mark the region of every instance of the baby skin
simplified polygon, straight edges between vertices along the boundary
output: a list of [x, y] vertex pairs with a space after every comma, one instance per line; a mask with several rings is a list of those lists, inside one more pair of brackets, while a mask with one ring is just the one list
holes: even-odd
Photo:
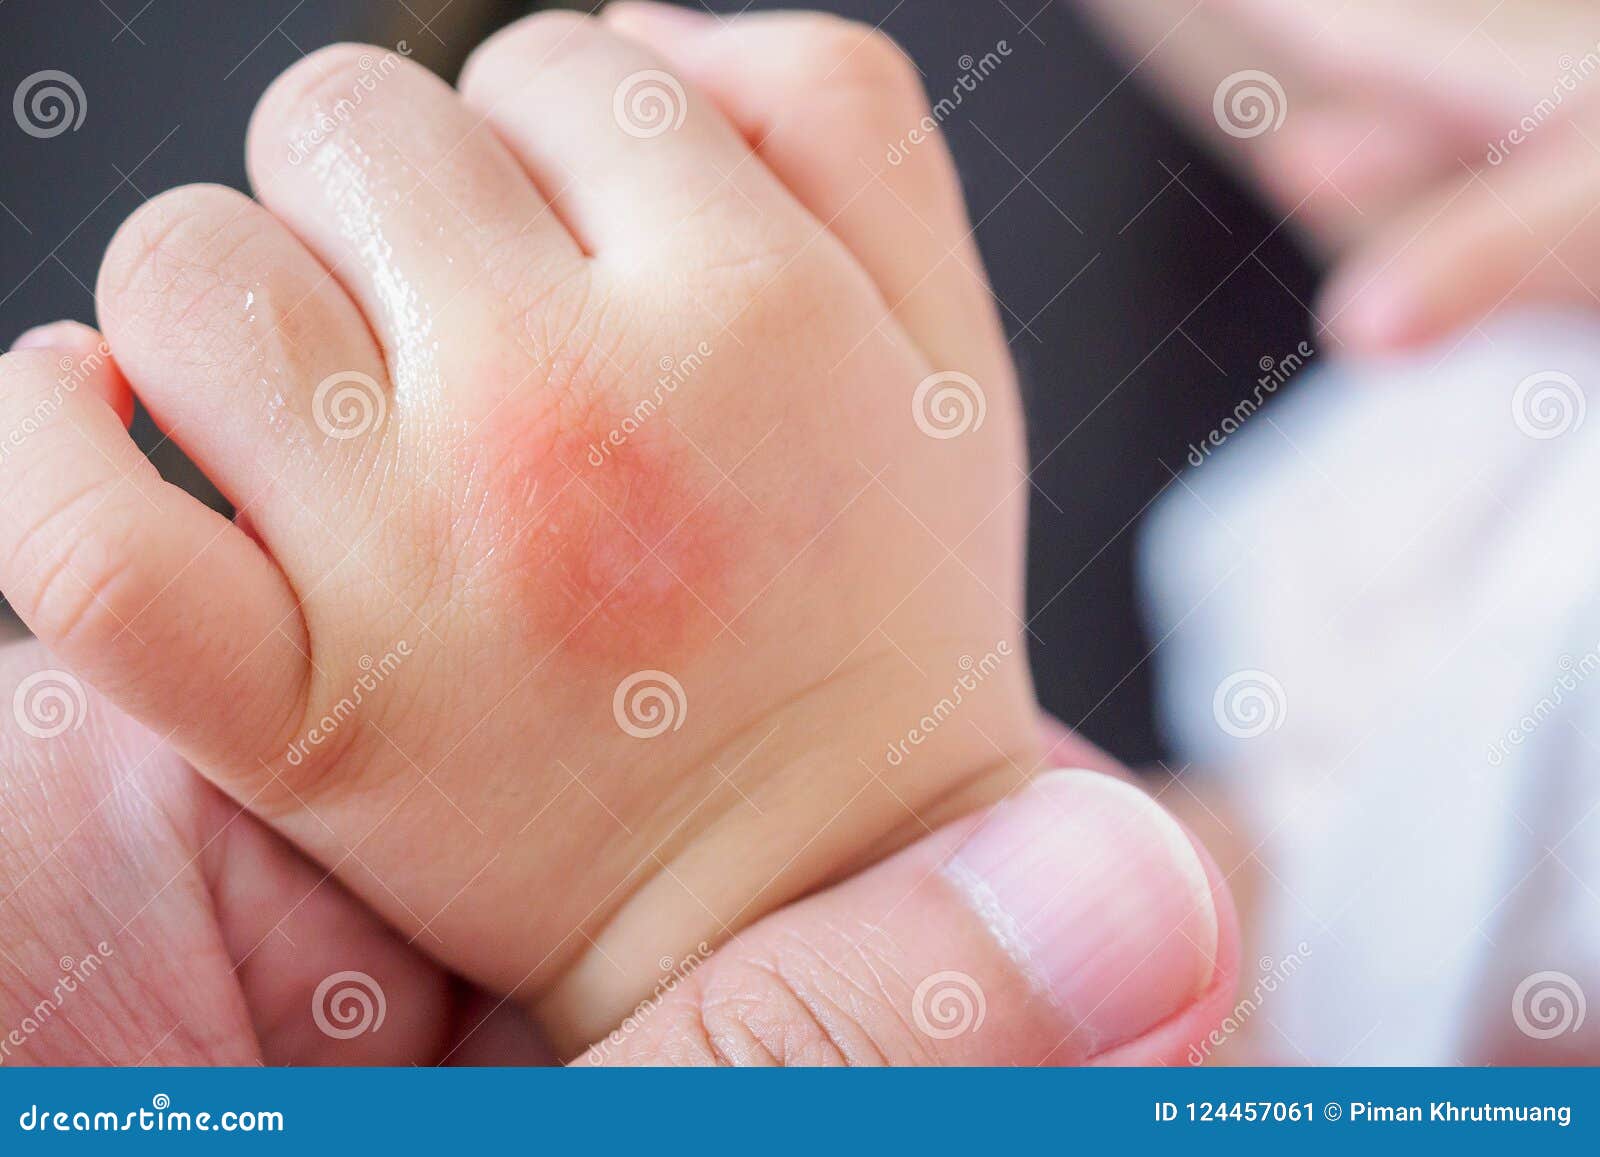
[[[650, 994], [671, 962], [738, 939], [762, 917], [1024, 787], [1045, 766], [1026, 658], [1021, 548], [1029, 483], [1013, 372], [947, 150], [932, 138], [891, 167], [884, 148], [928, 115], [914, 71], [888, 41], [862, 28], [815, 16], [743, 17], [716, 29], [641, 4], [594, 19], [552, 12], [517, 23], [475, 51], [456, 91], [394, 51], [339, 45], [306, 57], [269, 88], [252, 119], [247, 152], [255, 199], [200, 185], [159, 195], [122, 225], [103, 263], [96, 297], [110, 357], [85, 361], [84, 388], [63, 388], [56, 349], [24, 349], [6, 358], [0, 404], [5, 429], [44, 413], [0, 460], [0, 588], [62, 662], [315, 860], [415, 946], [473, 982], [530, 1008], [560, 1054], [575, 1055]], [[1219, 920], [1195, 852], [1181, 837], [1167, 848], [1194, 881], [1161, 911], [1171, 934], [1126, 976], [1130, 993], [1167, 992], [1174, 1013], [1213, 983]], [[231, 523], [161, 480], [125, 432], [130, 389], [241, 512]], [[1012, 914], [992, 949], [1016, 953], [1048, 934]], [[1095, 1013], [1111, 1037], [1152, 1026], [1117, 1024], [1115, 998]], [[941, 886], [980, 888], [956, 862]]]

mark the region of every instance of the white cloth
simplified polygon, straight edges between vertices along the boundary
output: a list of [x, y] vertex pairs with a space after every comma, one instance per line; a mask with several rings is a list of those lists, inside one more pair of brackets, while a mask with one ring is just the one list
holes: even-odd
[[[1263, 971], [1288, 955], [1305, 958], [1254, 1010], [1280, 1060], [1338, 1064], [1407, 1064], [1559, 1059], [1544, 1049], [1567, 1048], [1598, 1059], [1600, 1000], [1600, 325], [1590, 318], [1549, 313], [1504, 319], [1411, 358], [1370, 364], [1316, 363], [1170, 488], [1144, 527], [1141, 565], [1153, 631], [1162, 717], [1182, 758], [1229, 778], [1264, 867], [1260, 933], [1252, 941]], [[1242, 988], [1249, 993], [1255, 958], [1247, 960]]]

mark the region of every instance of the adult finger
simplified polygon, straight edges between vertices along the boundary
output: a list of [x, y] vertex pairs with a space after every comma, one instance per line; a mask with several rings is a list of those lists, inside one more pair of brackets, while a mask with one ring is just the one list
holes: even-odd
[[1496, 310], [1532, 303], [1593, 309], [1600, 305], [1600, 197], [1600, 115], [1549, 124], [1500, 165], [1462, 172], [1460, 179], [1373, 238], [1334, 271], [1318, 314], [1341, 342], [1354, 350], [1372, 352], [1426, 343], [1477, 322]]
[[986, 814], [957, 822], [847, 882], [774, 914], [712, 954], [678, 965], [645, 1004], [577, 1062], [600, 1065], [902, 1065], [1174, 1063], [1212, 1026], [1233, 988], [1237, 939], [1231, 905], [1213, 868], [1175, 821], [1138, 789], [1096, 772], [1078, 771], [1048, 774]]

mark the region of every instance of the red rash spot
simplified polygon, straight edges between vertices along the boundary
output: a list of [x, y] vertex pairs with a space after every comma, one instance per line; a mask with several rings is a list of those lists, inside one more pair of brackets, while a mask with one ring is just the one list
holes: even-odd
[[531, 414], [513, 398], [489, 416], [468, 448], [476, 459], [468, 475], [479, 479], [483, 521], [512, 593], [513, 609], [533, 646], [606, 665], [659, 664], [709, 644], [738, 610], [726, 595], [732, 554], [726, 503], [732, 491], [659, 412], [646, 427], [622, 437], [620, 419], [598, 405], [577, 416], [556, 405]]

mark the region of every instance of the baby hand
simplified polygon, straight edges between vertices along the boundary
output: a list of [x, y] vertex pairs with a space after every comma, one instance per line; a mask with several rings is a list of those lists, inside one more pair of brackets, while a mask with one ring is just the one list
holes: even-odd
[[[854, 25], [798, 16], [744, 19], [711, 36], [632, 10], [605, 22], [552, 12], [514, 25], [475, 52], [457, 93], [395, 51], [341, 46], [315, 53], [278, 80], [255, 111], [247, 156], [260, 204], [220, 188], [190, 187], [159, 196], [122, 227], [101, 269], [98, 308], [118, 363], [154, 416], [244, 514], [232, 525], [161, 481], [93, 390], [60, 390], [37, 351], [9, 369], [0, 420], [49, 413], [0, 465], [11, 499], [0, 513], [0, 584], [39, 635], [218, 784], [298, 842], [419, 946], [479, 983], [532, 1004], [565, 1051], [592, 1041], [651, 991], [664, 966], [737, 936], [761, 916], [1024, 784], [1039, 765], [1024, 636], [1021, 561], [1027, 481], [1015, 380], [947, 154], [936, 137], [889, 165], [884, 149], [929, 115], [913, 71], [889, 42]], [[1143, 985], [1185, 1003], [1212, 979], [1218, 919], [1202, 883], [1155, 906], [1172, 918]]]

